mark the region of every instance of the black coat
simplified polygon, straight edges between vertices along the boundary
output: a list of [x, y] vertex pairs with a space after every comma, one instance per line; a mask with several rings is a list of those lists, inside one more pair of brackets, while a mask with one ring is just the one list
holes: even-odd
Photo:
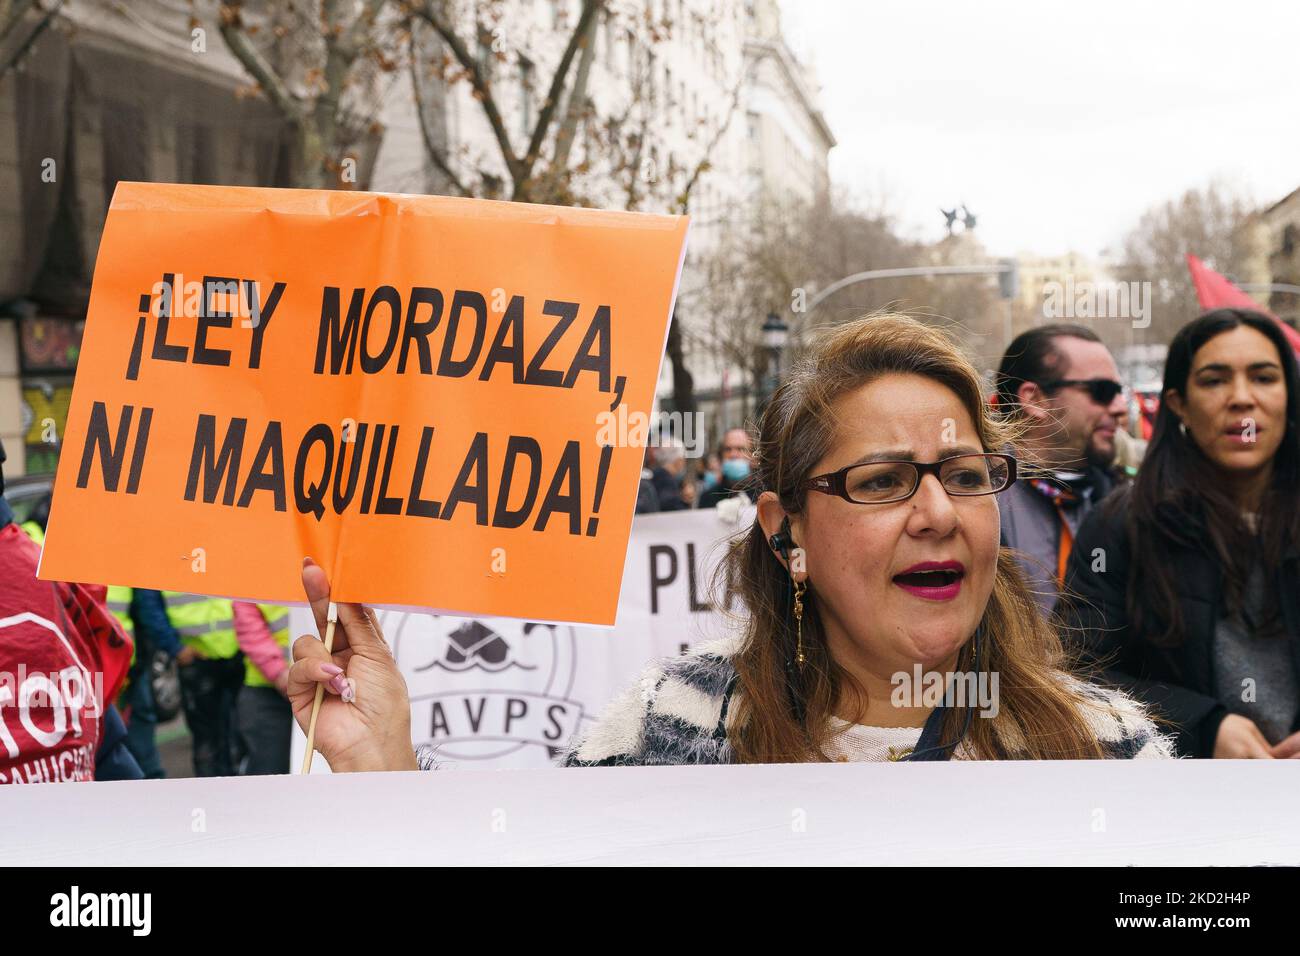
[[[1183, 630], [1183, 640], [1173, 648], [1162, 648], [1130, 629], [1127, 608], [1131, 555], [1127, 518], [1130, 488], [1122, 487], [1086, 517], [1075, 541], [1066, 572], [1065, 591], [1055, 610], [1064, 624], [1063, 638], [1089, 666], [1102, 667], [1102, 679], [1146, 703], [1158, 715], [1174, 725], [1179, 756], [1212, 757], [1220, 722], [1230, 712], [1219, 702], [1214, 685], [1214, 641], [1218, 622], [1223, 612], [1223, 576], [1212, 546], [1178, 547], [1170, 553]], [[1300, 676], [1300, 552], [1293, 547], [1276, 570], [1276, 584], [1293, 665]], [[1104, 570], [1092, 570], [1104, 555]]]
[[697, 507], [702, 509], [715, 508], [720, 501], [733, 497], [744, 492], [744, 488], [739, 484], [733, 484], [725, 481], [701, 493]]
[[660, 511], [668, 511], [683, 510], [690, 507], [682, 499], [680, 495], [680, 480], [663, 468], [654, 468], [652, 480], [658, 499]]

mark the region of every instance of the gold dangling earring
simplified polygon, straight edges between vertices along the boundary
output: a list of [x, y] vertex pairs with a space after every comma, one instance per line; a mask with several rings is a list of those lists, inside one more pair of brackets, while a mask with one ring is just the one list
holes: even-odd
[[797, 624], [797, 639], [796, 662], [801, 671], [804, 667], [805, 659], [802, 643], [802, 633], [803, 599], [806, 588], [806, 583], [798, 580], [795, 584], [794, 597], [794, 613]]

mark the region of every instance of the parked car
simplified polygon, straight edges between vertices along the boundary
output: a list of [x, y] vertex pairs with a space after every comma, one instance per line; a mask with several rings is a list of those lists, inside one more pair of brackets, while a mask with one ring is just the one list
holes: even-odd
[[55, 477], [52, 473], [24, 475], [13, 477], [6, 476], [4, 496], [13, 510], [15, 523], [21, 524], [29, 520], [36, 520], [43, 527], [48, 516], [48, 509]]

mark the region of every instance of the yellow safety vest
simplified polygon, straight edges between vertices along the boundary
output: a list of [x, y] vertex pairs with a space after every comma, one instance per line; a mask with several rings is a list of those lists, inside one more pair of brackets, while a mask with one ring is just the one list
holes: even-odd
[[[282, 606], [266, 604], [257, 605], [275, 639], [286, 654], [289, 646], [289, 610]], [[258, 667], [246, 655], [245, 660], [246, 670], [245, 685], [251, 687], [265, 687], [271, 685]]]
[[137, 657], [137, 644], [134, 633], [134, 623], [130, 615], [129, 610], [133, 595], [133, 589], [129, 587], [110, 585], [107, 589], [107, 607], [111, 614], [115, 617], [132, 640], [132, 650], [130, 665], [134, 667]]
[[240, 651], [234, 627], [232, 600], [171, 591], [163, 591], [169, 621], [178, 633], [183, 644], [193, 647], [209, 659], [231, 659]]
[[107, 589], [107, 606], [109, 610], [122, 626], [128, 635], [134, 636], [134, 624], [129, 612], [134, 589], [124, 586], [109, 585]]

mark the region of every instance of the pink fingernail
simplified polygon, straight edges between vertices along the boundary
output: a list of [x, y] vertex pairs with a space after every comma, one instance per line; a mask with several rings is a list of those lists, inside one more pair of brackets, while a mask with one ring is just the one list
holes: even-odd
[[343, 669], [337, 665], [331, 664], [322, 664], [321, 669], [327, 674], [333, 677], [343, 673]]
[[340, 674], [335, 676], [328, 682], [331, 689], [342, 696], [346, 694], [348, 690], [347, 678]]
[[344, 678], [346, 686], [341, 693], [342, 700], [346, 703], [352, 703], [355, 699], [355, 682], [349, 678]]

